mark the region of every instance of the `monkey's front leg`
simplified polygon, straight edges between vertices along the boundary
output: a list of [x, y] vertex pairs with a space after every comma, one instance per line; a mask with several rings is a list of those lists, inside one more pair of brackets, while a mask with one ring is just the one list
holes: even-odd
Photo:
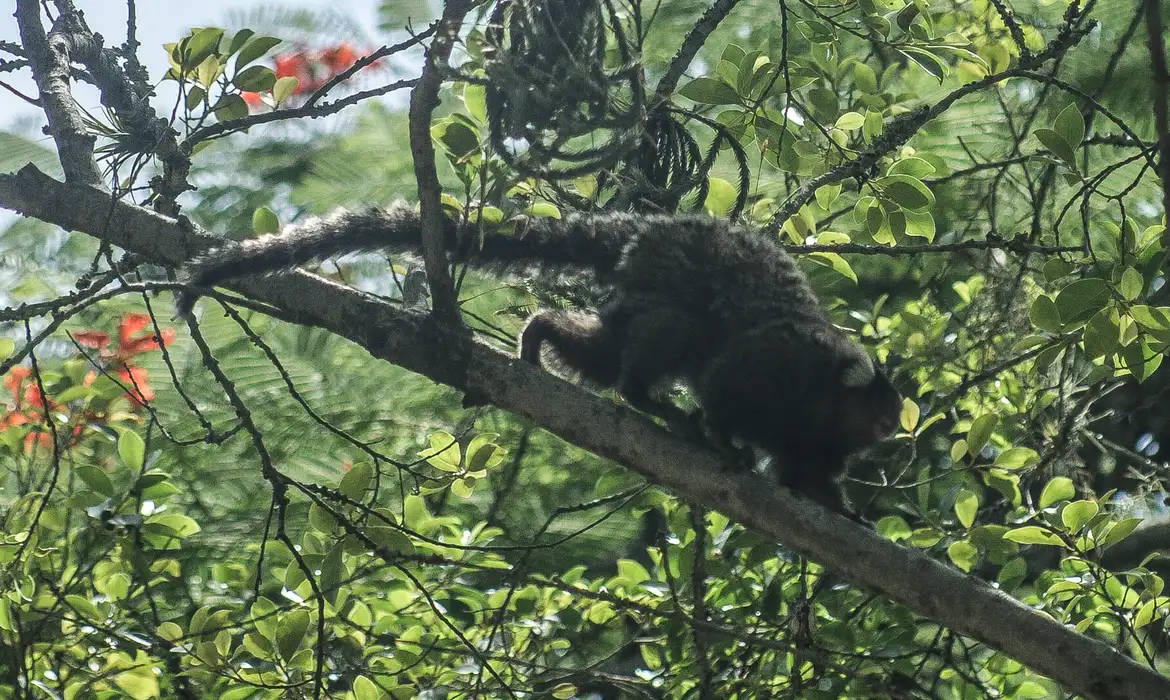
[[747, 445], [737, 445], [734, 440], [732, 431], [713, 419], [707, 412], [701, 408], [690, 414], [690, 423], [691, 439], [716, 451], [722, 458], [724, 467], [731, 472], [736, 473], [753, 471], [758, 461], [755, 452]]

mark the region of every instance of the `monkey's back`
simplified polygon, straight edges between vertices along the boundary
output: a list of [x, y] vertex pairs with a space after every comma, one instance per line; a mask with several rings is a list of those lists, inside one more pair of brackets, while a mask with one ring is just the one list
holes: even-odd
[[629, 306], [641, 309], [678, 309], [694, 315], [696, 321], [711, 326], [710, 331], [726, 337], [738, 334], [776, 320], [801, 324], [810, 323], [818, 326], [829, 322], [804, 274], [773, 236], [706, 217], [647, 217], [646, 224], [626, 247], [616, 272], [615, 288]]

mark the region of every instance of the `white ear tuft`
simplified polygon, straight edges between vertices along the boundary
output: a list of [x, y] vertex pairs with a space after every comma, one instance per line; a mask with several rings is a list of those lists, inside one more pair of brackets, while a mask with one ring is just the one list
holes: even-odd
[[848, 388], [862, 388], [870, 384], [876, 376], [876, 371], [871, 360], [867, 357], [863, 357], [858, 359], [846, 366], [842, 373], [841, 378], [842, 384]]

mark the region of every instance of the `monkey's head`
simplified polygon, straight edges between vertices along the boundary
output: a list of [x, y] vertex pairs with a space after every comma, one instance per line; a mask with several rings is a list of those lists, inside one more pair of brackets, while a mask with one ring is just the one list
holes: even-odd
[[843, 366], [840, 378], [841, 384], [838, 404], [841, 437], [847, 450], [851, 452], [862, 449], [893, 433], [898, 427], [903, 399], [885, 374], [877, 368], [869, 357], [863, 355]]

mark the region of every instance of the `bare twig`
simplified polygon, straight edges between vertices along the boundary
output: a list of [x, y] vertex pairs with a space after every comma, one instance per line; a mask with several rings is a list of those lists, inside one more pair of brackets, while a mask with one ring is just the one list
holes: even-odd
[[740, 0], [716, 0], [693, 26], [669, 64], [655, 91], [654, 104], [667, 100], [674, 91], [679, 81], [708, 37]]

